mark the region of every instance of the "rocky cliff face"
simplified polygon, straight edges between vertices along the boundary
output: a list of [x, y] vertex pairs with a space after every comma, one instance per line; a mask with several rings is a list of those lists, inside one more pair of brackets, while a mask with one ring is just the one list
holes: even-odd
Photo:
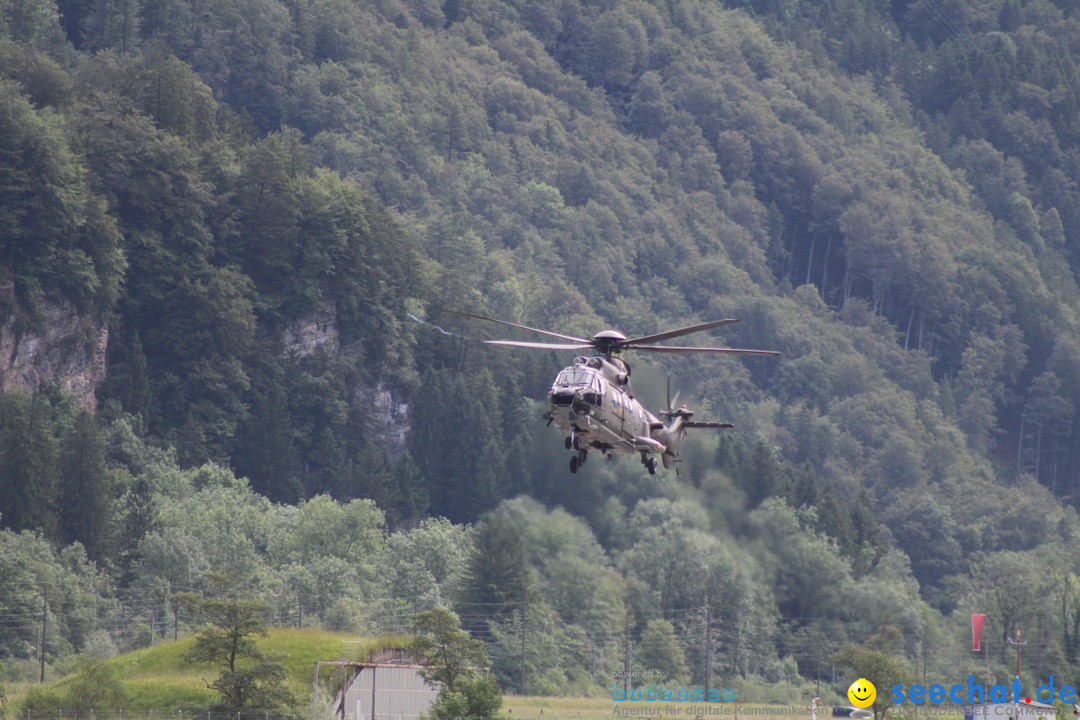
[[[43, 331], [17, 331], [15, 319], [10, 319], [0, 326], [0, 393], [15, 390], [31, 391], [46, 383], [56, 383], [77, 398], [79, 404], [92, 409], [96, 406], [96, 390], [106, 377], [106, 351], [109, 331], [107, 325], [79, 314], [71, 305], [53, 304], [45, 306]], [[383, 445], [395, 456], [404, 450], [410, 425], [410, 406], [396, 398], [392, 389], [378, 382], [374, 387], [357, 389], [357, 398], [371, 413], [371, 425], [379, 443]], [[301, 357], [309, 356], [320, 350], [333, 354], [341, 352], [335, 309], [331, 304], [286, 328], [284, 336], [286, 353]]]
[[[410, 406], [396, 398], [393, 390], [380, 382], [374, 386], [358, 388], [355, 394], [355, 400], [368, 409], [370, 424], [376, 443], [384, 447], [395, 457], [405, 450], [410, 423]], [[349, 347], [341, 348], [335, 306], [328, 302], [317, 311], [296, 322], [290, 324], [285, 328], [283, 337], [285, 353], [295, 357], [308, 357], [320, 350], [332, 355], [342, 352], [349, 352]]]
[[386, 449], [392, 457], [397, 457], [405, 450], [410, 428], [410, 405], [397, 400], [393, 391], [379, 382], [374, 387], [357, 389], [356, 395], [359, 402], [370, 411], [369, 419], [375, 442]]
[[91, 409], [96, 405], [96, 389], [104, 379], [106, 370], [105, 357], [109, 328], [104, 324], [79, 314], [72, 306], [65, 304], [48, 304], [44, 309], [44, 329], [39, 332], [17, 330], [15, 321], [12, 317], [0, 327], [0, 393], [18, 389], [30, 391], [47, 382], [55, 382], [76, 397], [79, 403]]
[[285, 354], [300, 357], [307, 357], [321, 349], [332, 355], [339, 352], [339, 336], [335, 306], [331, 303], [325, 303], [320, 309], [300, 320], [289, 324], [284, 331]]

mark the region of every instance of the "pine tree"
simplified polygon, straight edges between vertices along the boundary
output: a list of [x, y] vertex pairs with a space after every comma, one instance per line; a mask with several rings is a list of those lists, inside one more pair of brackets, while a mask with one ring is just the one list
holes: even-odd
[[113, 494], [102, 441], [93, 416], [88, 410], [82, 409], [78, 413], [72, 426], [64, 435], [59, 461], [59, 535], [64, 544], [80, 541], [91, 559], [97, 560], [107, 556], [109, 547], [108, 528], [113, 505]]
[[685, 684], [689, 678], [689, 670], [686, 663], [685, 654], [676, 636], [672, 622], [660, 619], [654, 619], [649, 621], [641, 636], [639, 649], [635, 661], [644, 672], [659, 671], [666, 684], [675, 685]]
[[129, 585], [133, 579], [135, 567], [140, 558], [139, 547], [141, 540], [156, 527], [156, 513], [150, 484], [145, 475], [140, 475], [129, 487], [123, 501], [120, 527], [117, 540], [119, 561], [123, 586]]
[[197, 466], [206, 462], [209, 458], [206, 435], [193, 413], [189, 411], [185, 421], [176, 436], [175, 441], [178, 463], [184, 468]]
[[206, 623], [186, 657], [193, 662], [211, 663], [221, 668], [220, 676], [208, 686], [220, 694], [220, 708], [231, 712], [275, 710], [294, 701], [284, 683], [286, 674], [280, 658], [263, 653], [256, 644], [255, 636], [266, 636], [271, 607], [257, 600], [239, 599], [232, 596], [231, 581], [224, 576], [211, 576], [212, 595], [204, 596], [193, 593], [179, 593], [174, 598]]
[[25, 529], [38, 530], [50, 538], [57, 539], [57, 457], [48, 402], [40, 393], [30, 396], [20, 393], [10, 393], [0, 400], [0, 498], [0, 513], [5, 526], [18, 530]]
[[144, 351], [139, 331], [135, 331], [127, 342], [117, 333], [111, 333], [108, 351], [108, 373], [102, 395], [119, 401], [124, 411], [134, 415], [141, 415], [146, 412], [150, 404], [150, 389], [147, 358]]
[[472, 618], [465, 628], [473, 633], [485, 627], [487, 620], [505, 620], [527, 599], [530, 587], [530, 579], [522, 531], [508, 515], [489, 513], [480, 518], [475, 527], [474, 545], [470, 556], [464, 584], [464, 597]]
[[141, 0], [95, 0], [91, 14], [86, 18], [85, 29], [85, 39], [88, 46], [93, 49], [110, 49], [125, 53], [136, 50], [139, 42], [139, 21]]
[[233, 463], [238, 475], [248, 477], [253, 489], [277, 502], [294, 502], [302, 495], [297, 472], [297, 453], [293, 442], [291, 420], [281, 385], [282, 373], [275, 371], [269, 389], [254, 401], [251, 416], [239, 427], [233, 457]]
[[418, 469], [409, 452], [405, 451], [394, 466], [392, 477], [399, 501], [396, 509], [398, 513], [399, 520], [407, 524], [418, 521], [423, 518], [429, 505], [429, 497], [428, 490]]

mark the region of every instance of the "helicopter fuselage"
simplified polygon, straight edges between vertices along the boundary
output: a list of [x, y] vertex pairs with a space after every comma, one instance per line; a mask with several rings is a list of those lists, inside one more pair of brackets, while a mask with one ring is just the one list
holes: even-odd
[[[587, 450], [596, 450], [608, 455], [641, 454], [645, 465], [649, 467], [647, 456], [660, 454], [666, 467], [672, 467], [684, 433], [674, 433], [656, 416], [650, 412], [634, 397], [629, 386], [629, 367], [620, 358], [588, 357], [576, 357], [574, 364], [562, 370], [555, 379], [549, 394], [548, 420], [562, 431], [566, 439], [566, 448], [578, 451], [579, 462], [584, 462]], [[656, 472], [654, 460], [649, 471]], [[571, 468], [576, 471], [576, 462]]]

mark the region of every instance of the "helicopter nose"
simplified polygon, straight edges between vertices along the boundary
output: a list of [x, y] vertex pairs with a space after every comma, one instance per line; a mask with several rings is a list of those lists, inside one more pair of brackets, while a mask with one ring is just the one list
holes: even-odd
[[560, 390], [552, 392], [549, 397], [551, 404], [559, 406], [570, 406], [574, 401], [577, 395], [572, 390], [566, 389], [560, 389]]

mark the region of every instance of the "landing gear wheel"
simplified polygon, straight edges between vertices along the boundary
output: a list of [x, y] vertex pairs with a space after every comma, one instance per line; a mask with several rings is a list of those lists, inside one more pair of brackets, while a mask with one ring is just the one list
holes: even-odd
[[573, 441], [571, 436], [566, 436], [564, 440], [564, 445], [567, 450], [570, 450], [572, 446]]
[[577, 456], [579, 461], [579, 465], [584, 464], [587, 458], [587, 450], [579, 450]]
[[655, 475], [657, 468], [657, 462], [656, 458], [649, 458], [645, 465], [650, 475]]
[[576, 473], [578, 469], [579, 465], [579, 460], [577, 455], [570, 457], [570, 469], [571, 473]]

